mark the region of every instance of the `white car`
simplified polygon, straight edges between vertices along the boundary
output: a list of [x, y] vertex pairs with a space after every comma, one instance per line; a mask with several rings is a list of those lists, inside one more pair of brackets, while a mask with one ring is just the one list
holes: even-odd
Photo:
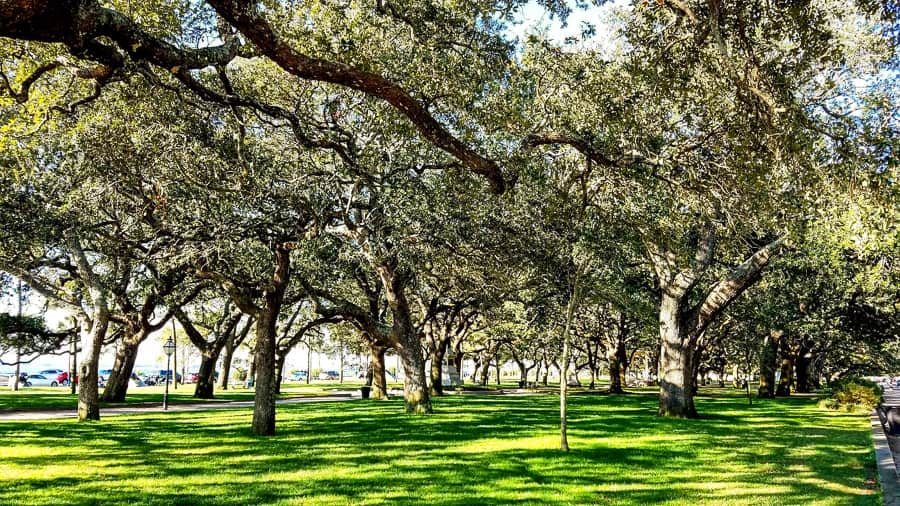
[[59, 385], [55, 378], [49, 378], [41, 374], [32, 374], [28, 376], [24, 386], [47, 386], [56, 387]]

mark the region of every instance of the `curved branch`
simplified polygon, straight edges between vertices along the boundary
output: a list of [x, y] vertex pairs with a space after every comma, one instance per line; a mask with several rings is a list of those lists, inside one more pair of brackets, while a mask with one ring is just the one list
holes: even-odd
[[225, 19], [258, 47], [260, 51], [288, 72], [300, 78], [331, 83], [351, 88], [386, 101], [409, 119], [425, 139], [463, 162], [470, 170], [487, 178], [494, 192], [499, 194], [506, 190], [502, 172], [497, 163], [478, 154], [454, 136], [430, 114], [428, 110], [400, 86], [377, 74], [361, 70], [345, 64], [310, 57], [295, 50], [278, 36], [267, 21], [258, 11], [256, 2], [245, 2], [237, 0], [207, 0], [209, 4]]

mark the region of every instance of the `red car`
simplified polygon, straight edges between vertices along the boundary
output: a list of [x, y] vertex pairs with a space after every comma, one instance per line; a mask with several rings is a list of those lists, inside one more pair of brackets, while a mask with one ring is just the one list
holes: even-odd
[[63, 371], [57, 375], [56, 380], [60, 385], [67, 385], [69, 376], [68, 372]]

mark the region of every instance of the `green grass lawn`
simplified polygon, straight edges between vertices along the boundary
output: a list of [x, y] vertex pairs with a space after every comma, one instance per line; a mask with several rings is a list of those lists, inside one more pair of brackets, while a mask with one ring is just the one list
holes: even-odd
[[[71, 394], [68, 387], [29, 387], [14, 391], [0, 388], [0, 413], [7, 411], [51, 409], [75, 409], [77, 405], [77, 394]], [[179, 385], [177, 389], [169, 388], [169, 402], [173, 404], [186, 403], [225, 401], [252, 400], [255, 393], [242, 387], [224, 391], [216, 389], [213, 401], [193, 398], [195, 384]], [[346, 383], [342, 386], [336, 382], [307, 384], [301, 383], [283, 383], [281, 398], [328, 395], [337, 390], [350, 390], [359, 388], [362, 383]], [[106, 407], [153, 403], [158, 404], [162, 402], [164, 387], [160, 386], [129, 388], [125, 403], [100, 403]]]
[[654, 395], [642, 394], [623, 396], [577, 395], [570, 400], [570, 454], [557, 451], [558, 398], [551, 395], [512, 397], [469, 395], [436, 399], [434, 416], [405, 416], [401, 400], [286, 405], [278, 408], [278, 435], [264, 438], [249, 435], [250, 409], [108, 417], [97, 424], [70, 421], [0, 422], [0, 504], [462, 504], [696, 504], [877, 505], [879, 500], [867, 417], [820, 410], [810, 398], [757, 402], [751, 408], [739, 396], [708, 391], [697, 403], [705, 419], [688, 421], [656, 418]]

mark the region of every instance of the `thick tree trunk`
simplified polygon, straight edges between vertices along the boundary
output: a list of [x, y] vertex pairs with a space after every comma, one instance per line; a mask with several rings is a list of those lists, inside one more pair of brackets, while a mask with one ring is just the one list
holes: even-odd
[[388, 399], [386, 380], [386, 369], [385, 358], [386, 348], [381, 346], [370, 346], [370, 353], [371, 361], [370, 366], [372, 371], [371, 398], [377, 400], [384, 400]]
[[281, 384], [283, 380], [283, 369], [285, 360], [285, 356], [281, 356], [276, 353], [275, 368], [275, 394], [278, 395], [281, 393]]
[[398, 353], [402, 361], [405, 375], [404, 380], [404, 389], [406, 413], [425, 414], [432, 413], [432, 409], [425, 371], [425, 362], [420, 348], [414, 343], [399, 347]]
[[791, 387], [793, 382], [794, 361], [794, 357], [791, 355], [789, 350], [785, 350], [785, 356], [782, 360], [781, 369], [781, 375], [776, 392], [776, 396], [790, 396]]
[[[82, 338], [83, 342], [82, 346], [83, 356], [79, 369], [78, 404], [78, 421], [100, 420], [98, 381], [98, 367], [101, 348], [108, 326], [108, 316], [104, 310], [95, 311], [94, 320], [89, 324], [83, 322]], [[89, 329], [84, 329], [84, 325], [90, 325]]]
[[691, 384], [691, 377], [693, 370], [693, 344], [686, 331], [678, 298], [663, 295], [660, 307], [660, 328], [661, 340], [658, 375], [660, 389], [659, 404], [659, 415], [680, 418], [696, 418], [697, 416]]
[[758, 393], [758, 397], [763, 398], [771, 398], [775, 396], [776, 387], [775, 382], [775, 374], [777, 366], [777, 361], [779, 345], [783, 332], [779, 330], [773, 330], [764, 338], [760, 355], [760, 375]]
[[610, 385], [609, 390], [609, 394], [619, 394], [623, 393], [620, 370], [621, 366], [618, 355], [615, 353], [609, 353], [608, 356]]
[[403, 364], [404, 374], [404, 390], [406, 413], [427, 414], [433, 413], [425, 371], [425, 362], [421, 347], [414, 336], [401, 336], [399, 349], [397, 351]]
[[225, 353], [222, 360], [220, 383], [220, 388], [223, 390], [227, 390], [230, 379], [230, 374], [235, 346], [230, 342], [225, 345]]
[[812, 363], [808, 348], [801, 347], [798, 353], [795, 365], [796, 371], [796, 391], [799, 393], [809, 393], [812, 391], [810, 377], [810, 370]]
[[139, 347], [146, 337], [146, 333], [140, 330], [135, 330], [122, 339], [117, 348], [113, 366], [100, 400], [106, 402], [124, 402], [134, 368]]
[[198, 377], [193, 398], [209, 399], [214, 398], [215, 372], [215, 367], [220, 351], [214, 348], [201, 354], [201, 362], [198, 373]]
[[252, 423], [252, 432], [257, 435], [273, 435], [275, 431], [275, 349], [277, 312], [273, 313], [269, 307], [259, 315], [256, 331], [256, 345], [254, 365], [255, 378], [254, 383], [255, 389], [253, 418]]
[[441, 341], [437, 344], [431, 354], [431, 368], [430, 372], [431, 386], [431, 395], [440, 396], [444, 395], [442, 380], [442, 366], [446, 355], [446, 351], [449, 343]]
[[626, 367], [628, 358], [624, 340], [618, 339], [614, 350], [609, 351], [608, 355], [610, 382], [610, 387], [609, 392], [612, 394], [624, 394]]
[[492, 357], [486, 357], [482, 364], [481, 376], [480, 383], [482, 386], [486, 386], [488, 384], [490, 372], [490, 361]]
[[271, 435], [275, 434], [276, 382], [275, 365], [277, 345], [276, 326], [286, 288], [289, 282], [290, 268], [290, 251], [279, 245], [274, 251], [275, 269], [272, 279], [272, 287], [265, 293], [265, 306], [259, 314], [256, 330], [256, 387], [252, 425], [252, 432], [257, 435]]

